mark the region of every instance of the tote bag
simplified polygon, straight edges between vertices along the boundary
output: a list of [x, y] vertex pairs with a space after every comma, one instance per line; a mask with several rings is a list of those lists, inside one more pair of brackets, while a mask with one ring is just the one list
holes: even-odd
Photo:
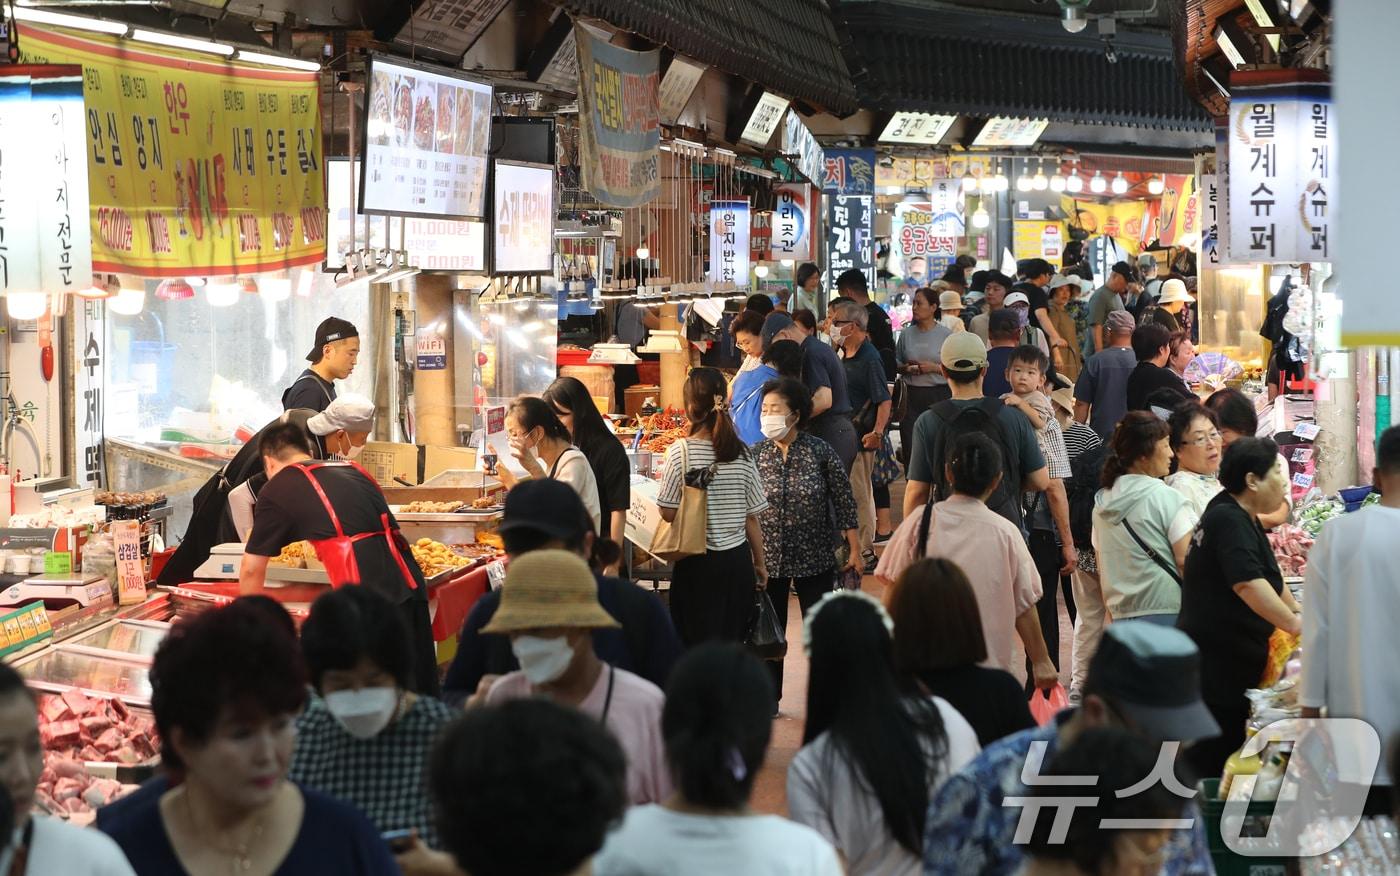
[[689, 485], [688, 442], [681, 438], [682, 491], [681, 500], [674, 519], [669, 523], [663, 520], [656, 529], [649, 552], [660, 559], [673, 563], [681, 559], [706, 553], [707, 507], [707, 494], [704, 488]]

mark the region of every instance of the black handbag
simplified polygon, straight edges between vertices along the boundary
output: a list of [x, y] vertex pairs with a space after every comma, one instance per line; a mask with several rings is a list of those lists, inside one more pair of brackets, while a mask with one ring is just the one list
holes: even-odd
[[878, 414], [878, 406], [867, 400], [858, 411], [851, 415], [851, 423], [856, 432], [858, 440], [874, 430]]

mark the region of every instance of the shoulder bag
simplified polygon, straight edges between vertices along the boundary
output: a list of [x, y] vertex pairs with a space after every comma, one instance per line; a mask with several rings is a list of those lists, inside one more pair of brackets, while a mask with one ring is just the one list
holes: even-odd
[[[707, 549], [707, 495], [705, 487], [709, 479], [691, 478], [688, 463], [688, 441], [681, 438], [682, 494], [674, 519], [668, 523], [663, 519], [656, 529], [648, 552], [667, 562], [673, 563], [683, 558], [704, 554]], [[692, 480], [696, 481], [699, 485], [693, 485]]]
[[1180, 586], [1183, 582], [1174, 562], [1169, 562], [1145, 542], [1134, 530], [1125, 517], [1123, 521], [1123, 525], [1130, 536], [1143, 550], [1152, 561], [1161, 568]]

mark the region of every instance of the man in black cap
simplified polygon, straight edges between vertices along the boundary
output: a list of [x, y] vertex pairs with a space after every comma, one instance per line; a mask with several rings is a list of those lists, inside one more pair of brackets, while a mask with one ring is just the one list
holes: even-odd
[[316, 330], [315, 345], [306, 358], [312, 364], [282, 393], [283, 410], [301, 408], [322, 412], [337, 397], [333, 381], [347, 379], [355, 368], [360, 350], [360, 342], [357, 329], [351, 322], [331, 316], [323, 321]]
[[[923, 853], [926, 873], [937, 876], [972, 873], [1000, 876], [1021, 872], [1025, 846], [1014, 841], [1022, 809], [1011, 801], [1027, 794], [1023, 776], [1043, 775], [1041, 767], [1088, 728], [1109, 726], [1121, 728], [1180, 756], [1171, 743], [1185, 744], [1218, 736], [1221, 730], [1201, 698], [1201, 663], [1199, 650], [1185, 632], [1136, 619], [1109, 625], [1089, 668], [1082, 705], [1059, 713], [1045, 725], [1008, 736], [988, 747], [940, 787], [929, 805]], [[1173, 829], [1162, 850], [1161, 872], [1175, 876], [1207, 876], [1213, 872], [1203, 818], [1196, 817], [1186, 828]], [[1156, 780], [1187, 800], [1190, 789], [1172, 771]]]
[[1126, 300], [1137, 280], [1136, 270], [1127, 262], [1121, 261], [1114, 264], [1108, 275], [1104, 285], [1095, 290], [1089, 301], [1089, 310], [1088, 321], [1093, 344], [1092, 348], [1094, 355], [1108, 347], [1108, 333], [1105, 327], [1108, 315], [1113, 312], [1126, 310]]
[[[594, 652], [605, 662], [638, 675], [662, 688], [681, 651], [680, 642], [665, 606], [659, 599], [631, 582], [595, 573], [599, 603], [622, 627], [593, 630]], [[508, 493], [499, 530], [508, 556], [512, 559], [535, 550], [560, 549], [577, 553], [586, 560], [593, 559], [596, 537], [591, 519], [576, 492], [561, 481], [546, 479], [524, 481]], [[500, 604], [501, 590], [493, 590], [480, 598], [469, 613], [458, 636], [457, 650], [443, 684], [443, 700], [455, 705], [492, 685], [480, 683], [520, 668], [506, 636], [482, 635], [481, 630], [492, 620]]]

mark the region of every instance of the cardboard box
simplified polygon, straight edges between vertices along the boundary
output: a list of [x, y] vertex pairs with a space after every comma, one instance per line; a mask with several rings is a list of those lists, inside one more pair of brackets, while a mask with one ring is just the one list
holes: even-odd
[[471, 470], [475, 468], [477, 455], [475, 450], [470, 448], [425, 445], [424, 450], [423, 481], [427, 481], [444, 471], [451, 470]]
[[420, 449], [417, 445], [388, 442], [371, 442], [366, 443], [365, 447], [356, 461], [372, 475], [381, 487], [403, 486], [395, 481], [396, 477], [413, 484], [420, 483]]

